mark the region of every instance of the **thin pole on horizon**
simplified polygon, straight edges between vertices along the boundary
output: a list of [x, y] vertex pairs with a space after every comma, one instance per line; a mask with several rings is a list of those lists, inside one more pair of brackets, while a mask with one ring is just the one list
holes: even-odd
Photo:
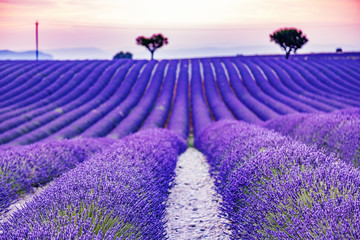
[[38, 26], [39, 24], [37, 20], [35, 26], [36, 24], [36, 61], [38, 61]]

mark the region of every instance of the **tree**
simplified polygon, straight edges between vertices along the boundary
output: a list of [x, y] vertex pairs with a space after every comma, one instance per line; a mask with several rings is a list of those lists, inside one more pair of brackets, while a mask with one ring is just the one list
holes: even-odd
[[117, 53], [113, 58], [114, 60], [117, 59], [124, 59], [124, 58], [128, 59], [132, 59], [132, 54], [129, 52], [123, 53], [125, 52], [120, 51], [122, 52]]
[[295, 28], [285, 28], [277, 30], [272, 34], [270, 34], [270, 41], [273, 41], [278, 44], [285, 50], [286, 54], [286, 59], [288, 59], [290, 55], [290, 52], [293, 51], [294, 53], [305, 44], [308, 40], [306, 36], [307, 35], [303, 35], [302, 31]]
[[337, 48], [336, 51], [336, 53], [342, 53], [343, 52], [342, 48]]
[[150, 38], [145, 38], [144, 36], [140, 36], [136, 38], [136, 43], [139, 45], [145, 46], [150, 52], [151, 54], [151, 58], [153, 61], [153, 55], [156, 49], [157, 49], [163, 46], [164, 45], [168, 44], [168, 39], [166, 38], [161, 34], [155, 34]]

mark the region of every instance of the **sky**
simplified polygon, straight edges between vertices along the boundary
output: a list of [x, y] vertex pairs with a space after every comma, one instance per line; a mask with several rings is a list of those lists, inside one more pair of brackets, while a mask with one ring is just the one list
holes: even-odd
[[[52, 53], [55, 58], [111, 58], [118, 51], [128, 51], [134, 54], [134, 58], [147, 58], [151, 55], [144, 47], [136, 45], [135, 40], [137, 36], [149, 37], [155, 33], [161, 33], [169, 39], [169, 44], [155, 51], [155, 58], [184, 58], [188, 57], [267, 54], [275, 53], [282, 54], [281, 48], [269, 40], [269, 34], [280, 28], [287, 27], [300, 28], [310, 40], [298, 53], [323, 52], [334, 52], [336, 48], [340, 47], [345, 51], [360, 51], [360, 0], [213, 0], [79, 0], [0, 0], [0, 49], [5, 49], [17, 51], [30, 50], [35, 49], [35, 22], [39, 21], [39, 47], [40, 51]], [[58, 49], [70, 49], [73, 48], [87, 48], [80, 52], [73, 51], [72, 55], [64, 51], [63, 57]]]

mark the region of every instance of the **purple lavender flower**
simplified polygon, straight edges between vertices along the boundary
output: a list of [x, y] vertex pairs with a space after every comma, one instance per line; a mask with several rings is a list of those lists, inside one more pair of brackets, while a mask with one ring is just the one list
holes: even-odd
[[115, 140], [105, 139], [72, 139], [74, 140], [47, 141], [41, 142], [26, 146], [16, 146], [0, 148], [0, 213], [23, 193], [32, 191], [32, 188], [46, 183], [70, 169], [74, 168], [77, 164], [82, 162], [90, 156], [97, 152], [101, 151], [102, 148], [112, 144]]
[[312, 114], [294, 114], [281, 117], [266, 122], [262, 125], [267, 128], [272, 129], [286, 135], [290, 136], [307, 144], [313, 144], [319, 148], [323, 148], [326, 152], [336, 154], [347, 163], [353, 164], [356, 168], [360, 163], [360, 108], [347, 108], [349, 109], [339, 110], [332, 113]]
[[223, 197], [222, 209], [223, 215], [231, 221], [232, 238], [237, 239], [360, 239], [360, 197], [360, 171], [337, 158], [334, 154], [326, 154], [315, 147], [311, 147], [269, 130], [242, 122], [232, 121], [219, 121], [206, 128], [196, 140], [195, 144], [208, 158], [218, 191]]
[[138, 132], [123, 139], [113, 144], [101, 153], [86, 161], [54, 180], [52, 185], [22, 209], [14, 213], [10, 220], [0, 226], [3, 232], [0, 239], [114, 239], [118, 237], [124, 239], [161, 239], [165, 237], [165, 232], [163, 220], [169, 188], [174, 178], [174, 171], [178, 155], [186, 149], [186, 144], [184, 140], [170, 131], [162, 129], [152, 129]]

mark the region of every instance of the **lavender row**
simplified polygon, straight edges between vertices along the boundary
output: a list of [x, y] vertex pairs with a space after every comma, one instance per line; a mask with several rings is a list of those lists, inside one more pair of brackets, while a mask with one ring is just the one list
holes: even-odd
[[[93, 109], [97, 107], [101, 103], [107, 100], [109, 91], [111, 95], [114, 92], [116, 84], [118, 80], [112, 81], [112, 77], [115, 73], [120, 63], [115, 61], [105, 64], [106, 68], [102, 71], [98, 72], [99, 75], [95, 75], [92, 77], [97, 78], [94, 85], [89, 88], [88, 91], [81, 95], [72, 105], [79, 105], [76, 109], [71, 106], [70, 112], [66, 105], [62, 109], [61, 115], [51, 119], [50, 122], [47, 114], [34, 121], [39, 120], [43, 123], [35, 128], [32, 128], [30, 132], [19, 137], [13, 142], [20, 144], [27, 144], [35, 142], [43, 139], [57, 132], [64, 127], [70, 125], [74, 121]], [[94, 95], [96, 97], [94, 100]]]
[[160, 88], [163, 82], [165, 68], [169, 62], [166, 60], [160, 62], [157, 66], [154, 74], [152, 77], [151, 82], [146, 92], [142, 98], [136, 106], [132, 110], [127, 117], [120, 122], [112, 131], [108, 136], [115, 138], [121, 138], [130, 134], [137, 131], [146, 118], [149, 114], [152, 108], [160, 90]]
[[234, 62], [240, 73], [244, 84], [249, 92], [253, 96], [259, 101], [261, 102], [274, 112], [273, 115], [277, 115], [275, 116], [287, 114], [296, 112], [291, 108], [287, 106], [267, 95], [259, 88], [255, 82], [255, 78], [253, 74], [250, 70], [248, 66], [246, 61], [242, 62], [238, 61], [240, 60], [235, 60]]
[[353, 86], [357, 86], [357, 89], [359, 89], [358, 84], [359, 84], [360, 74], [357, 73], [351, 70], [346, 64], [342, 64], [342, 62], [337, 62], [331, 63], [327, 61], [326, 60], [323, 64], [329, 69], [332, 69], [332, 65], [333, 65], [337, 66], [334, 69], [335, 74]]
[[[317, 69], [313, 64], [309, 63], [303, 63], [299, 64], [292, 64], [297, 67], [302, 74], [308, 72], [311, 76], [308, 81], [312, 84], [318, 84], [318, 88], [326, 92], [334, 98], [339, 100], [349, 105], [358, 106], [360, 98], [358, 97], [359, 93], [351, 89], [347, 89], [345, 84], [343, 83], [342, 79], [340, 79], [334, 74], [329, 78], [324, 72], [320, 71], [321, 68]], [[306, 71], [302, 70], [306, 68]]]
[[312, 66], [305, 67], [301, 65], [299, 66], [300, 63], [292, 63], [294, 62], [284, 63], [283, 61], [279, 61], [279, 63], [281, 67], [285, 67], [286, 71], [291, 75], [289, 76], [294, 76], [294, 74], [297, 74], [296, 79], [297, 77], [297, 81], [295, 83], [299, 88], [309, 92], [310, 93], [314, 93], [321, 97], [319, 99], [327, 100], [324, 97], [331, 95], [332, 95], [338, 99], [336, 100], [341, 100], [341, 96], [337, 95], [337, 91], [331, 87], [328, 86], [321, 81], [319, 81], [318, 77], [314, 77], [314, 73], [317, 74], [316, 72], [312, 72], [310, 67]]
[[146, 62], [144, 61], [139, 61], [131, 67], [126, 75], [124, 80], [121, 86], [117, 90], [113, 97], [108, 101], [98, 108], [83, 117], [78, 121], [87, 121], [87, 118], [91, 119], [95, 119], [94, 123], [86, 128], [82, 130], [81, 136], [88, 137], [106, 136], [111, 130], [117, 126], [128, 113], [129, 109], [135, 105], [137, 100], [138, 100], [136, 96], [138, 94], [131, 91], [132, 89], [136, 89], [140, 88], [141, 91], [143, 85], [147, 85], [147, 77], [143, 78], [144, 74], [149, 74], [147, 70], [143, 69]]
[[[26, 72], [21, 75], [17, 77], [7, 84], [5, 86], [1, 87], [0, 94], [0, 99], [1, 103], [13, 97], [23, 89], [24, 89], [23, 85], [33, 86], [32, 85], [32, 84], [36, 84], [38, 82], [43, 78], [42, 74], [48, 74], [55, 69], [61, 64], [57, 63], [53, 64], [47, 63], [43, 63], [45, 64], [38, 64], [34, 66]], [[1, 104], [2, 106], [0, 107], [6, 106], [6, 103], [5, 105]]]
[[189, 60], [181, 60], [180, 67], [179, 77], [177, 83], [176, 92], [173, 106], [169, 121], [167, 128], [172, 131], [180, 135], [184, 139], [188, 138], [190, 126], [189, 125], [189, 75], [188, 71], [189, 67]]
[[229, 108], [237, 119], [246, 120], [254, 122], [260, 122], [260, 119], [243, 104], [237, 97], [233, 92], [228, 82], [228, 79], [225, 72], [224, 68], [221, 63], [219, 59], [213, 59], [212, 61], [214, 65], [215, 70], [217, 79], [217, 85], [219, 89], [221, 95], [225, 103]]
[[317, 66], [311, 62], [299, 62], [297, 66], [305, 68], [316, 78], [321, 82], [324, 83], [324, 89], [325, 89], [330, 93], [332, 92], [337, 95], [340, 96], [347, 98], [355, 98], [358, 102], [359, 98], [358, 95], [359, 93], [355, 88], [348, 85], [346, 81], [344, 81], [336, 75], [331, 71], [330, 71], [321, 65]]
[[164, 216], [169, 187], [172, 183], [178, 154], [185, 150], [186, 144], [181, 138], [167, 130], [152, 129], [138, 132], [110, 146], [107, 150], [87, 161], [55, 180], [53, 184], [24, 208], [14, 213], [9, 221], [0, 225], [3, 232], [0, 236], [0, 239], [113, 239], [117, 238], [124, 239], [165, 239]]
[[[32, 63], [25, 65], [27, 66], [21, 66], [19, 69], [19, 66], [15, 66], [10, 68], [6, 71], [4, 71], [8, 74], [4, 76], [1, 80], [2, 86], [1, 84], [0, 90], [0, 94], [3, 94], [10, 90], [15, 83], [16, 86], [17, 82], [23, 82], [29, 79], [27, 78], [33, 76], [36, 72], [37, 70], [41, 70], [45, 68], [50, 65], [48, 62], [39, 64], [40, 63], [30, 62]], [[30, 70], [35, 69], [35, 72]], [[11, 69], [13, 71], [8, 71]]]
[[259, 122], [259, 119], [263, 120], [270, 119], [278, 115], [273, 110], [269, 109], [266, 105], [259, 101], [255, 98], [248, 92], [244, 86], [240, 77], [238, 71], [233, 62], [229, 59], [224, 59], [224, 63], [228, 72], [229, 77], [232, 88], [237, 96], [243, 104], [247, 106], [248, 110], [244, 112], [244, 118], [240, 118], [239, 120], [244, 120], [248, 122]]
[[[15, 63], [11, 61], [7, 61], [6, 64], [2, 64], [2, 70], [0, 73], [0, 85], [3, 86], [4, 86], [10, 82], [12, 81], [10, 80], [12, 79], [8, 78], [9, 74], [12, 74], [23, 67], [24, 67], [25, 63], [26, 62], [21, 61], [18, 61]], [[4, 63], [3, 61], [2, 63]], [[15, 76], [14, 74], [13, 76]]]
[[[33, 72], [34, 76], [24, 76], [26, 82], [21, 82], [16, 85], [11, 87], [6, 93], [1, 95], [0, 102], [1, 102], [0, 107], [4, 107], [11, 106], [12, 104], [20, 102], [27, 98], [32, 96], [38, 92], [41, 91], [61, 76], [63, 72], [71, 68], [73, 63], [65, 63], [67, 62], [62, 63], [52, 64], [46, 68], [42, 70], [34, 68], [25, 75], [29, 75], [29, 73]], [[47, 66], [43, 64], [39, 66]]]
[[[84, 81], [86, 78], [92, 71], [97, 69], [97, 65], [99, 65], [99, 61], [95, 61], [85, 65], [79, 72], [75, 75], [70, 76], [69, 82], [64, 87], [59, 89], [55, 92], [49, 96], [44, 98], [39, 101], [28, 104], [27, 105], [27, 101], [32, 99], [29, 98], [16, 104], [15, 105], [0, 109], [2, 113], [0, 115], [0, 120], [3, 121], [13, 118], [15, 119], [18, 117], [27, 116], [28, 119], [31, 119], [43, 113], [66, 104], [72, 100], [77, 98], [82, 92], [76, 91], [79, 86], [84, 92]], [[92, 79], [88, 81], [89, 84], [93, 84]]]
[[5, 101], [1, 104], [7, 107], [2, 109], [2, 112], [7, 112], [14, 109], [19, 107], [23, 108], [37, 102], [42, 101], [51, 95], [55, 94], [59, 90], [66, 84], [69, 83], [70, 79], [88, 64], [87, 62], [72, 62], [67, 64], [64, 63], [60, 65], [58, 69], [51, 71], [49, 75], [44, 76], [40, 83], [34, 87], [30, 88], [26, 88], [22, 91], [19, 91], [19, 94]]
[[[94, 79], [95, 84], [89, 88], [84, 92], [79, 86], [75, 90], [81, 94], [76, 100], [66, 104], [59, 109], [55, 109], [55, 111], [48, 112], [43, 115], [36, 118], [31, 122], [27, 123], [17, 129], [4, 134], [8, 134], [6, 141], [12, 140], [19, 144], [28, 144], [45, 138], [67, 125], [84, 114], [84, 112], [91, 110], [104, 99], [106, 99], [107, 95], [106, 89], [113, 87], [112, 85], [107, 83], [111, 80], [111, 77], [117, 69], [119, 63], [113, 62], [103, 64], [97, 70], [88, 76], [89, 80]], [[94, 96], [98, 96], [99, 99], [93, 99]], [[13, 140], [10, 138], [17, 138]]]
[[[108, 78], [110, 79], [109, 83], [105, 86], [103, 90], [97, 94], [96, 98], [81, 106], [75, 111], [71, 112], [58, 120], [56, 121], [59, 122], [65, 121], [68, 123], [60, 125], [62, 129], [56, 132], [51, 135], [52, 138], [71, 138], [81, 134], [88, 128], [90, 127], [100, 119], [108, 112], [112, 110], [113, 106], [124, 98], [124, 94], [121, 94], [120, 89], [127, 90], [126, 86], [128, 86], [125, 82], [125, 77], [128, 73], [129, 69], [133, 63], [129, 61], [119, 67], [113, 65], [113, 70], [107, 71], [103, 74], [101, 78], [104, 79]], [[109, 102], [114, 103], [109, 105]]]
[[[343, 108], [348, 106], [337, 100], [333, 100], [327, 96], [332, 94], [324, 93], [319, 91], [314, 87], [310, 85], [310, 88], [306, 79], [313, 76], [309, 75], [302, 76], [303, 72], [300, 72], [295, 70], [287, 64], [285, 65], [278, 65], [282, 62], [266, 61], [265, 64], [272, 68], [279, 77], [283, 83], [289, 90], [298, 94], [303, 95], [327, 106], [327, 108], [322, 110], [329, 111], [333, 110], [337, 108]], [[305, 75], [307, 72], [305, 70]]]
[[[356, 69], [356, 61], [344, 60], [315, 60], [307, 61], [300, 57], [286, 62], [273, 57], [227, 57], [221, 58], [184, 60], [190, 62], [191, 74], [190, 98], [185, 101], [192, 107], [181, 115], [172, 116], [177, 93], [173, 97], [177, 77], [184, 71], [190, 71], [179, 67], [168, 68], [167, 73], [169, 80], [165, 80], [166, 89], [158, 93], [158, 100], [154, 106], [144, 99], [143, 94], [153, 90], [148, 87], [156, 62], [126, 60], [114, 61], [54, 62], [50, 61], [34, 62], [17, 62], [13, 65], [3, 61], [4, 66], [13, 67], [16, 73], [11, 74], [4, 67], [0, 74], [4, 73], [4, 78], [0, 80], [6, 84], [0, 87], [0, 91], [14, 87], [0, 103], [0, 143], [10, 143], [27, 144], [46, 138], [70, 138], [80, 135], [88, 137], [112, 135], [119, 138], [137, 130], [144, 124], [144, 128], [151, 127], [167, 127], [171, 119], [179, 118], [178, 122], [193, 122], [194, 132], [199, 132], [213, 120], [226, 119], [237, 119], [255, 123], [275, 118], [282, 114], [301, 112], [331, 111], [350, 106], [359, 106], [360, 98], [356, 96], [359, 73]], [[175, 64], [179, 60], [171, 60]], [[144, 69], [139, 65], [147, 65]]]
[[215, 120], [230, 119], [234, 119], [234, 117], [221, 98], [217, 90], [216, 85], [216, 81], [214, 77], [214, 72], [209, 60], [207, 59], [202, 59], [201, 61], [203, 68], [203, 76], [204, 80], [203, 82], [205, 90], [206, 98], [210, 108], [214, 116]]
[[360, 108], [347, 108], [349, 109], [339, 110], [331, 113], [315, 114], [297, 114], [289, 115], [267, 121], [262, 125], [265, 127], [276, 131], [300, 141], [317, 146], [319, 148], [323, 148], [329, 153], [335, 153], [344, 161], [357, 167], [360, 165]]
[[291, 76], [292, 81], [288, 81], [289, 86], [296, 91], [301, 92], [306, 95], [310, 97], [311, 96], [314, 98], [327, 104], [329, 104], [337, 108], [342, 108], [351, 106], [359, 104], [358, 102], [352, 100], [349, 96], [345, 96], [340, 94], [334, 89], [327, 86], [319, 80], [315, 73], [310, 71], [308, 67], [306, 68], [292, 62], [286, 63], [282, 61], [277, 61], [279, 66], [275, 66], [273, 62], [270, 64], [276, 68], [280, 67], [284, 70]]
[[358, 85], [360, 77], [360, 73], [357, 68], [346, 62], [348, 61], [324, 61], [324, 62], [330, 69], [333, 64], [339, 69], [346, 75], [346, 80], [350, 83], [356, 85]]
[[[151, 78], [152, 72], [157, 61], [149, 61], [144, 67], [143, 63], [135, 68], [133, 73], [128, 76], [137, 80], [131, 91], [126, 94], [128, 94], [124, 100], [115, 108], [103, 119], [105, 121], [99, 121], [88, 129], [81, 135], [86, 136], [105, 136], [109, 134], [130, 112], [138, 103], [143, 95], [148, 85]], [[138, 77], [137, 76], [141, 67], [143, 67], [142, 71]]]
[[145, 121], [141, 129], [156, 128], [162, 128], [165, 124], [172, 104], [173, 94], [177, 76], [177, 72], [178, 60], [171, 60], [169, 63], [164, 80], [161, 91], [157, 100], [151, 112]]
[[284, 110], [288, 113], [299, 112], [314, 112], [318, 111], [314, 108], [310, 106], [303, 103], [303, 102], [296, 99], [291, 98], [291, 96], [288, 96], [282, 93], [277, 91], [270, 83], [266, 77], [266, 76], [263, 69], [262, 69], [253, 62], [251, 61], [245, 61], [246, 64], [249, 69], [254, 77], [255, 83], [260, 87], [262, 91], [273, 99], [278, 101], [278, 105], [279, 110], [286, 107], [288, 108]]
[[204, 95], [202, 81], [201, 77], [199, 59], [191, 59], [191, 86], [190, 84], [191, 91], [191, 102], [192, 120], [194, 135], [195, 137], [207, 126], [211, 124], [212, 120], [211, 113], [205, 100]]
[[337, 67], [334, 67], [325, 62], [322, 64], [317, 63], [319, 62], [313, 61], [312, 60], [311, 64], [324, 74], [329, 80], [331, 80], [336, 83], [340, 83], [342, 85], [347, 88], [344, 90], [348, 90], [355, 91], [355, 95], [360, 93], [360, 88], [355, 79], [350, 75], [343, 71], [343, 67], [335, 65]]
[[[99, 76], [103, 70], [107, 67], [109, 63], [105, 62], [97, 67], [92, 73], [87, 76], [87, 82], [83, 82], [80, 86], [77, 86], [71, 94], [62, 99], [65, 105], [60, 108], [54, 110], [48, 111], [47, 112], [48, 108], [42, 109], [36, 109], [27, 114], [22, 116], [16, 117], [16, 121], [27, 121], [26, 123], [19, 126], [15, 129], [12, 129], [1, 134], [0, 135], [0, 139], [1, 143], [7, 143], [17, 138], [46, 124], [62, 115], [67, 112], [75, 109], [93, 97], [92, 92], [96, 91], [99, 84], [103, 85], [103, 83], [96, 81]], [[9, 124], [8, 122], [4, 122], [4, 124]], [[91, 86], [92, 82], [95, 85]]]
[[260, 127], [237, 121], [220, 121], [207, 128], [195, 142], [196, 146], [206, 155], [215, 179], [217, 189], [223, 198], [222, 208], [223, 216], [229, 219], [233, 239], [358, 239], [360, 235], [360, 188], [360, 172], [351, 166], [344, 163], [333, 155], [328, 155], [314, 148]]
[[18, 196], [24, 193], [32, 192], [32, 188], [46, 183], [65, 172], [75, 167], [78, 163], [82, 162], [88, 158], [93, 154], [100, 151], [104, 147], [112, 143], [115, 140], [99, 139], [75, 139], [73, 140], [49, 141], [40, 142], [26, 146], [4, 146], [0, 147], [0, 213], [12, 203], [17, 200]]
[[305, 96], [303, 94], [296, 92], [289, 88], [288, 87], [282, 80], [288, 78], [289, 76], [285, 74], [286, 73], [280, 71], [276, 73], [271, 67], [267, 65], [262, 61], [256, 60], [256, 58], [253, 62], [262, 69], [263, 72], [272, 87], [278, 92], [295, 100], [303, 103], [319, 111], [330, 111], [334, 109], [334, 108], [327, 105], [318, 101], [313, 99], [313, 98]]

